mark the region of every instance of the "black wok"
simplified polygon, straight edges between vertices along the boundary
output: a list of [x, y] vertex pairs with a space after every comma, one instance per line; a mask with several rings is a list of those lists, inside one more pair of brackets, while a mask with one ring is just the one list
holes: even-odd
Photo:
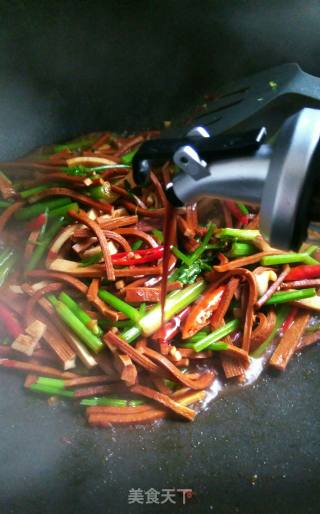
[[[80, 410], [64, 402], [49, 408], [45, 399], [23, 392], [21, 376], [1, 371], [0, 416], [1, 421], [0, 476], [0, 512], [4, 514], [173, 512], [266, 514], [271, 513], [319, 513], [320, 434], [319, 430], [320, 352], [315, 347], [292, 361], [284, 375], [266, 375], [254, 386], [220, 398], [192, 424], [170, 422], [143, 427], [122, 427], [108, 430], [88, 429]], [[0, 2], [0, 159], [19, 157], [38, 145], [58, 141], [94, 130], [132, 130], [156, 126], [178, 115], [201, 96], [227, 80], [287, 61], [297, 61], [309, 73], [320, 75], [319, 44], [320, 5], [317, 1], [248, 0], [158, 1], [20, 1]], [[128, 504], [129, 489], [151, 489], [164, 493], [163, 489], [193, 488], [194, 496], [183, 505], [182, 498], [175, 494], [175, 504]]]

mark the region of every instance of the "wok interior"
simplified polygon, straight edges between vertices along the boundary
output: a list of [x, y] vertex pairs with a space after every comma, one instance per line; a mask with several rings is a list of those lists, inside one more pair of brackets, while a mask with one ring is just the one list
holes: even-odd
[[[297, 61], [308, 72], [319, 75], [319, 6], [317, 0], [308, 2], [276, 0], [264, 2], [230, 0], [226, 2], [185, 3], [161, 2], [155, 7], [146, 0], [138, 3], [100, 2], [36, 2], [32, 0], [27, 3], [2, 2], [0, 105], [0, 159], [19, 158], [40, 145], [64, 140], [91, 131], [109, 129], [117, 131], [160, 126], [163, 120], [174, 118], [203, 94], [212, 91], [223, 82], [284, 62]], [[192, 427], [171, 425], [169, 430], [124, 429], [107, 436], [88, 431], [74, 413], [61, 409], [49, 409], [41, 399], [37, 403], [37, 423], [24, 395], [16, 395], [21, 378], [7, 374], [4, 379], [6, 390], [1, 396], [2, 428], [1, 462], [7, 462], [2, 468], [0, 504], [3, 511], [35, 513], [40, 507], [49, 513], [64, 512], [98, 512], [107, 505], [110, 512], [128, 511], [128, 490], [133, 487], [141, 489], [191, 486], [196, 493], [194, 511], [241, 512], [317, 512], [319, 498], [317, 481], [320, 443], [318, 426], [319, 352], [315, 348], [293, 363], [285, 378], [266, 377], [260, 387], [244, 390], [220, 402]], [[140, 505], [140, 512], [150, 512], [150, 505]]]

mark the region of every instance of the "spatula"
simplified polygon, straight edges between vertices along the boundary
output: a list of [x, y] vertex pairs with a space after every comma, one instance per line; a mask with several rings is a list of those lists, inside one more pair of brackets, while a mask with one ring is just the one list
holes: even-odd
[[217, 91], [214, 100], [207, 103], [199, 114], [190, 112], [188, 126], [185, 134], [189, 132], [190, 128], [196, 126], [202, 126], [206, 128], [210, 135], [217, 135], [228, 132], [237, 133], [255, 128], [262, 124], [266, 127], [269, 136], [275, 132], [287, 117], [305, 107], [320, 107], [320, 79], [301, 70], [300, 66], [295, 63], [287, 63], [263, 71], [228, 84]]
[[[260, 212], [262, 233], [273, 245], [288, 249], [297, 249], [305, 238], [309, 222], [320, 220], [320, 210], [317, 206], [319, 185], [318, 176], [320, 157], [320, 79], [302, 71], [297, 64], [291, 63], [273, 68], [236, 82], [220, 90], [215, 100], [207, 104], [204, 112], [191, 115], [188, 122], [174, 127], [171, 133], [165, 132], [163, 138], [146, 141], [139, 149], [133, 160], [133, 170], [136, 183], [144, 185], [152, 165], [172, 160], [180, 170], [166, 187], [167, 197], [171, 203], [177, 206], [207, 195], [222, 199], [227, 198], [237, 201], [261, 206]], [[263, 144], [265, 139], [279, 131], [273, 145]]]

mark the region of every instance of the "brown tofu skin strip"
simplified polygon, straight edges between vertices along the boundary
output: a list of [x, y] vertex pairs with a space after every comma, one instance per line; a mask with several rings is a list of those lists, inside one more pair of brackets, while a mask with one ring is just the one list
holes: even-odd
[[268, 364], [279, 370], [284, 371], [290, 359], [296, 350], [298, 346], [301, 337], [308, 323], [310, 318], [310, 314], [301, 310], [297, 315], [292, 325], [285, 333], [281, 339]]
[[301, 350], [307, 347], [319, 342], [320, 340], [320, 330], [315, 331], [315, 332], [304, 335], [300, 340], [297, 347], [297, 351]]

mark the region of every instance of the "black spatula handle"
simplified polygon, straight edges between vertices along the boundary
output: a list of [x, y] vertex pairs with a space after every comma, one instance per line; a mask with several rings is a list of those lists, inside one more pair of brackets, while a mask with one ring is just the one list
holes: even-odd
[[146, 182], [147, 178], [152, 166], [160, 165], [172, 159], [177, 150], [185, 145], [189, 145], [197, 152], [200, 157], [206, 161], [212, 161], [227, 157], [245, 155], [255, 152], [261, 144], [266, 132], [260, 128], [240, 135], [223, 135], [215, 137], [201, 138], [203, 137], [192, 137], [165, 139], [155, 139], [144, 142], [135, 155], [132, 162], [133, 168], [134, 179], [137, 184], [142, 185]]

